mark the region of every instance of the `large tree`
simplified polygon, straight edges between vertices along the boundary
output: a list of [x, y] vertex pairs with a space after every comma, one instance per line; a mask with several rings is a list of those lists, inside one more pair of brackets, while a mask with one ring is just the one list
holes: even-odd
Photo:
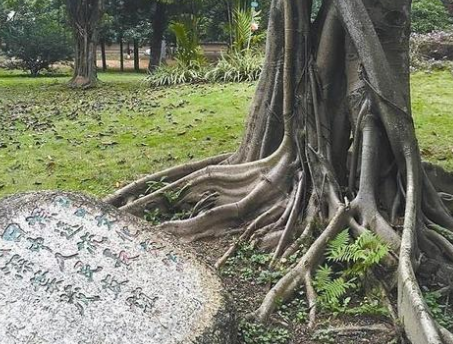
[[[265, 322], [280, 300], [287, 299], [296, 288], [305, 283], [310, 305], [310, 324], [314, 323], [315, 307], [312, 274], [322, 258], [325, 245], [343, 228], [348, 227], [356, 237], [368, 229], [377, 234], [392, 250], [376, 274], [388, 274], [376, 280], [379, 286], [388, 291], [398, 289], [398, 315], [410, 341], [418, 344], [453, 343], [453, 336], [433, 320], [419, 287], [422, 275], [424, 284], [451, 286], [453, 271], [453, 218], [430, 179], [421, 159], [410, 108], [408, 41], [410, 33], [410, 0], [324, 0], [315, 21], [311, 22], [312, 0], [272, 0], [269, 23], [265, 65], [255, 95], [242, 144], [233, 155], [223, 155], [177, 167], [145, 177], [125, 187], [106, 199], [110, 203], [139, 216], [156, 208], [163, 212], [175, 209], [190, 209], [190, 218], [161, 223], [158, 228], [193, 240], [205, 237], [241, 232], [239, 239], [218, 262], [219, 267], [241, 241], [260, 238], [263, 246], [274, 250], [273, 264], [293, 253], [301, 243], [307, 247], [301, 260], [270, 290], [259, 308], [252, 315]], [[146, 193], [150, 182], [163, 179], [170, 183]], [[173, 195], [177, 202], [168, 203], [168, 195]], [[442, 192], [444, 199], [453, 197]], [[314, 230], [321, 223], [321, 231]]]
[[101, 0], [66, 0], [70, 23], [73, 31], [75, 42], [75, 56], [73, 77], [70, 82], [70, 86], [77, 87], [87, 88], [95, 85], [97, 81], [96, 60], [96, 47], [98, 36], [98, 26], [101, 15]]

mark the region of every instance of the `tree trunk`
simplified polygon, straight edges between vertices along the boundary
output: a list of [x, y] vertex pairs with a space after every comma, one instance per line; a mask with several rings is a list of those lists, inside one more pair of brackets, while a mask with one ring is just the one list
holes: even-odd
[[97, 80], [96, 63], [96, 53], [97, 27], [100, 17], [100, 0], [67, 0], [67, 6], [69, 14], [69, 18], [73, 29], [75, 40], [75, 59], [73, 77], [69, 84], [73, 87], [80, 87], [84, 88], [94, 86]]
[[163, 38], [167, 23], [167, 4], [160, 2], [157, 2], [152, 24], [153, 31], [152, 36], [150, 42], [150, 58], [149, 62], [148, 69], [151, 72], [157, 68], [161, 64], [162, 44]]
[[123, 72], [124, 72], [124, 48], [123, 39], [121, 35], [119, 42], [120, 48], [120, 71]]
[[441, 0], [443, 4], [452, 18], [453, 18], [453, 0]]
[[133, 43], [134, 65], [134, 69], [136, 73], [140, 72], [140, 67], [139, 60], [140, 62], [139, 55], [139, 47], [138, 40], [136, 39], [134, 39]]
[[[384, 290], [397, 290], [399, 321], [413, 344], [453, 343], [453, 336], [433, 319], [423, 298], [419, 284], [423, 282], [427, 286], [448, 286], [453, 272], [453, 218], [428, 178], [422, 165], [410, 108], [409, 67], [410, 0], [354, 0], [342, 1], [324, 0], [315, 22], [311, 21], [312, 0], [273, 0], [267, 34], [266, 57], [262, 74], [258, 83], [241, 146], [236, 152], [173, 168], [144, 177], [106, 198], [107, 202], [139, 216], [157, 209], [161, 213], [189, 211], [191, 217], [176, 221], [165, 221], [157, 228], [193, 240], [230, 233], [232, 228], [242, 234], [216, 264], [219, 268], [242, 242], [250, 240], [273, 252], [272, 267], [301, 249], [305, 253], [271, 289], [260, 306], [252, 315], [260, 321], [267, 321], [279, 302], [286, 300], [304, 283], [311, 307], [316, 305], [311, 276], [322, 260], [326, 244], [343, 229], [348, 227], [355, 238], [369, 229], [386, 242], [391, 252], [382, 265], [386, 278], [376, 286]], [[161, 181], [164, 176], [167, 185], [149, 193], [149, 181]], [[178, 193], [179, 199], [170, 206], [164, 197], [170, 192]], [[315, 321], [315, 311], [310, 311], [310, 327]], [[444, 199], [453, 199], [452, 195], [443, 192]]]
[[102, 70], [105, 72], [107, 70], [106, 53], [105, 44], [104, 40], [101, 40], [100, 43], [101, 52], [102, 66]]

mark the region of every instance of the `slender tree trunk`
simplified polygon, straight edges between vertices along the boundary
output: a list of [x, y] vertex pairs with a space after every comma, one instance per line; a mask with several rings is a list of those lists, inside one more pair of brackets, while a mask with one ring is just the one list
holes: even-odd
[[67, 5], [69, 16], [75, 39], [75, 60], [73, 76], [70, 82], [70, 86], [75, 87], [90, 87], [95, 85], [97, 80], [96, 63], [96, 55], [97, 27], [100, 17], [100, 0], [67, 0]]
[[136, 39], [134, 39], [133, 44], [134, 65], [134, 69], [136, 73], [140, 72], [140, 66], [139, 61], [140, 63], [139, 54], [139, 47], [138, 40]]
[[123, 39], [121, 35], [119, 42], [120, 48], [120, 71], [123, 72], [124, 72], [124, 48]]
[[101, 53], [102, 65], [102, 70], [105, 72], [107, 70], [106, 53], [105, 42], [106, 41], [102, 40], [100, 42]]
[[152, 24], [153, 31], [152, 36], [150, 42], [150, 58], [149, 62], [148, 69], [151, 72], [157, 68], [161, 63], [162, 45], [163, 38], [164, 34], [167, 24], [167, 4], [160, 2], [157, 2]]
[[453, 0], [441, 0], [451, 17], [453, 18]]

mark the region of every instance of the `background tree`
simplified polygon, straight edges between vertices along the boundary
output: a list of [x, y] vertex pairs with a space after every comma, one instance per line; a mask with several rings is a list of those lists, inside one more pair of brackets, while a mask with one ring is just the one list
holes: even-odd
[[151, 20], [152, 24], [152, 31], [150, 41], [150, 58], [148, 68], [149, 71], [153, 71], [160, 65], [162, 57], [162, 43], [164, 38], [164, 34], [168, 24], [168, 3], [164, 1], [156, 1], [154, 7], [153, 15]]
[[78, 87], [87, 88], [95, 85], [97, 81], [96, 60], [96, 47], [98, 36], [98, 27], [101, 16], [101, 0], [66, 0], [67, 9], [69, 16], [69, 20], [73, 33], [75, 41], [75, 56], [73, 76], [69, 83], [71, 87]]
[[395, 290], [398, 296], [397, 304], [400, 321], [410, 341], [416, 344], [452, 343], [453, 336], [433, 319], [421, 293], [420, 283], [428, 287], [449, 286], [453, 269], [453, 219], [441, 197], [453, 198], [452, 194], [438, 194], [422, 164], [410, 110], [409, 67], [410, 0], [360, 0], [338, 1], [324, 0], [315, 21], [311, 20], [312, 4], [310, 0], [274, 0], [271, 7], [265, 65], [259, 81], [241, 147], [233, 154], [219, 156], [173, 168], [143, 178], [107, 197], [106, 201], [138, 216], [157, 210], [162, 213], [183, 212], [188, 215], [185, 219], [163, 222], [157, 228], [193, 240], [238, 232], [243, 233], [216, 265], [221, 266], [241, 241], [252, 239], [274, 252], [273, 267], [293, 253], [303, 244], [303, 255], [271, 289], [260, 307], [251, 315], [265, 322], [280, 301], [287, 300], [300, 285], [305, 285], [310, 308], [310, 324], [315, 325], [316, 296], [312, 286], [312, 275], [321, 260], [327, 243], [347, 226], [355, 238], [369, 229], [388, 245], [389, 253], [380, 268], [372, 272], [378, 276], [373, 283], [385, 293]]
[[110, 45], [118, 40], [117, 23], [114, 14], [110, 13], [111, 7], [108, 7], [106, 2], [104, 2], [104, 9], [99, 25], [99, 45], [101, 52], [101, 57], [102, 69], [104, 72], [107, 68], [106, 53], [106, 45]]
[[9, 62], [9, 67], [17, 68], [29, 71], [32, 76], [37, 76], [40, 71], [50, 68], [52, 64], [61, 61], [68, 61], [72, 56], [72, 41], [70, 33], [68, 29], [64, 24], [61, 14], [61, 7], [56, 2], [50, 1], [37, 3], [28, 1], [18, 3], [10, 1], [9, 3], [5, 3], [2, 12], [2, 24], [0, 28], [0, 37], [4, 44], [3, 49], [7, 57], [15, 59]]
[[133, 56], [134, 60], [134, 69], [136, 72], [140, 72], [139, 60], [140, 62], [139, 53], [139, 47], [148, 42], [152, 31], [151, 24], [149, 19], [154, 5], [154, 1], [142, 0], [132, 0], [123, 2], [121, 18], [124, 29], [122, 36], [127, 43], [132, 43]]

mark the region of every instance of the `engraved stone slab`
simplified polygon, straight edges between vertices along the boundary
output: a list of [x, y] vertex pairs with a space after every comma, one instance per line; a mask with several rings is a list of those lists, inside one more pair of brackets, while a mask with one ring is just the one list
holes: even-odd
[[77, 194], [49, 192], [39, 192], [10, 197], [0, 201], [0, 344], [21, 343], [127, 344], [220, 343], [229, 344], [234, 342], [235, 333], [234, 318], [223, 293], [221, 285], [215, 274], [171, 238], [155, 232], [142, 221], [91, 198]]

